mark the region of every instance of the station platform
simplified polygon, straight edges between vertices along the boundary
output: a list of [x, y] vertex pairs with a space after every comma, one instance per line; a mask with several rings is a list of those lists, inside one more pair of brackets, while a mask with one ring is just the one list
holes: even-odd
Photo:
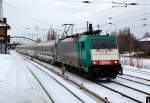
[[0, 54], [0, 103], [51, 103], [51, 102], [46, 94], [39, 84], [27, 69], [27, 67], [23, 60], [19, 57], [15, 55], [13, 54], [15, 53], [12, 53], [8, 54]]

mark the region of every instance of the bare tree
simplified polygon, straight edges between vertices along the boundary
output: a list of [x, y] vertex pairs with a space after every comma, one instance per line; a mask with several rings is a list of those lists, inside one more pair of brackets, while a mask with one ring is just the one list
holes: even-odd
[[57, 30], [56, 30], [52, 28], [50, 28], [49, 32], [48, 30], [47, 41], [53, 40], [56, 40], [57, 34]]
[[119, 34], [117, 35], [118, 41], [119, 51], [122, 52], [126, 51], [130, 52], [131, 51], [135, 51], [138, 47], [138, 41], [134, 35], [134, 34], [130, 32], [130, 28], [124, 28], [123, 30], [119, 30]]

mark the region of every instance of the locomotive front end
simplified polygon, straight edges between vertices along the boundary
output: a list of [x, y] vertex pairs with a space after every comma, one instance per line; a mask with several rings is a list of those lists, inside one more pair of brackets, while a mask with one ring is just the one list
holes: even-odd
[[90, 48], [91, 56], [91, 68], [90, 68], [93, 73], [99, 77], [106, 78], [117, 78], [115, 77], [119, 74], [122, 74], [122, 69], [121, 64], [119, 58], [119, 54], [117, 46], [116, 37], [111, 35], [99, 35], [91, 37], [91, 50]]

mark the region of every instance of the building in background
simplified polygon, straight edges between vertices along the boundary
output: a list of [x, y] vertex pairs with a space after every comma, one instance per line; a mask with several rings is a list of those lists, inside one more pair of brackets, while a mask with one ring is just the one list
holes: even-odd
[[7, 18], [4, 18], [3, 15], [3, 4], [2, 0], [0, 0], [0, 54], [6, 54], [8, 52], [7, 49], [7, 44], [10, 40], [9, 41], [9, 36], [7, 36], [7, 30], [11, 28], [10, 27], [7, 23]]
[[147, 37], [140, 40], [140, 45], [141, 49], [145, 52], [150, 52], [150, 37]]

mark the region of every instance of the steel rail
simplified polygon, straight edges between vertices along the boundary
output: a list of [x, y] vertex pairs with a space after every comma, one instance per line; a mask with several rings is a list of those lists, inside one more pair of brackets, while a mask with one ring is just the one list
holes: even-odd
[[87, 103], [85, 102], [79, 97], [65, 86], [56, 79], [46, 72], [39, 67], [33, 63], [29, 61], [28, 62], [30, 63], [40, 70], [46, 74], [59, 84], [72, 94], [74, 96], [83, 103]]
[[143, 74], [148, 75], [150, 75], [150, 72], [142, 71], [134, 69], [124, 68], [124, 70], [134, 72]]
[[116, 90], [104, 85], [99, 83], [100, 82], [95, 81], [95, 83], [103, 87], [108, 89], [121, 95], [134, 101], [138, 103], [144, 103], [136, 99], [125, 94]]
[[148, 95], [150, 95], [150, 93], [145, 92], [138, 89], [136, 89], [132, 87], [128, 86], [124, 84], [113, 81], [110, 81], [113, 83], [126, 87], [134, 90], [142, 93]]
[[148, 84], [147, 84], [140, 82], [130, 79], [118, 76], [116, 77], [123, 79], [137, 83], [148, 86], [150, 87], [150, 85]]
[[138, 77], [126, 74], [122, 74], [124, 75], [135, 78], [143, 80], [148, 81], [150, 82], [150, 80], [148, 79]]
[[40, 81], [35, 74], [31, 71], [29, 67], [26, 68], [29, 70], [29, 71], [37, 81], [40, 85], [49, 98], [50, 99], [52, 103], [55, 103], [51, 96], [50, 95], [46, 90], [42, 83]]

